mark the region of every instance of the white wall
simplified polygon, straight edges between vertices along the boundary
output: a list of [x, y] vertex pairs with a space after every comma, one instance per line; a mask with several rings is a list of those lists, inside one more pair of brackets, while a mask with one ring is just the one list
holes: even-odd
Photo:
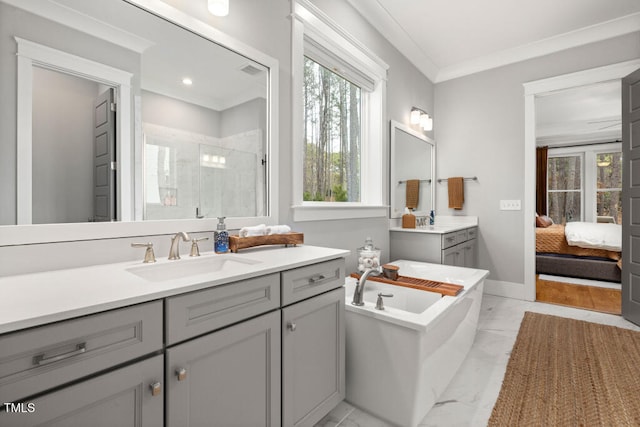
[[[508, 285], [524, 284], [524, 257], [523, 240], [525, 223], [534, 219], [524, 218], [522, 211], [499, 211], [499, 199], [524, 199], [524, 96], [523, 83], [628, 60], [640, 57], [640, 35], [636, 33], [625, 36], [565, 51], [437, 84], [435, 88], [435, 113], [434, 125], [437, 144], [437, 178], [453, 176], [478, 176], [478, 183], [469, 182], [465, 184], [465, 205], [460, 214], [479, 216], [479, 267], [491, 271], [488, 279]], [[447, 207], [447, 188], [443, 183], [436, 186], [437, 214], [453, 213]]]

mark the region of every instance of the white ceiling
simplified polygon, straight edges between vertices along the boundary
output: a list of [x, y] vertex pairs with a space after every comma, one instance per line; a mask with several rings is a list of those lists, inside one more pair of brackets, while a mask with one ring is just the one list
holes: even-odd
[[640, 0], [482, 0], [348, 0], [370, 23], [434, 83], [443, 81], [596, 41], [610, 38], [640, 30]]
[[609, 142], [621, 140], [621, 81], [610, 81], [554, 92], [541, 96], [536, 96], [536, 145], [559, 146], [571, 144]]

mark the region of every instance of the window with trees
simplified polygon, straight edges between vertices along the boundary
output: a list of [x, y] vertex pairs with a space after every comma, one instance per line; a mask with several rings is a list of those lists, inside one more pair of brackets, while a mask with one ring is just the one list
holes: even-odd
[[388, 215], [388, 208], [385, 203], [385, 139], [388, 129], [385, 112], [386, 100], [386, 85], [388, 65], [371, 50], [309, 1], [293, 1], [294, 15], [292, 22], [292, 88], [294, 95], [292, 99], [292, 160], [293, 220], [298, 221], [384, 217]]
[[304, 62], [304, 140], [303, 201], [360, 202], [361, 122], [361, 88], [306, 56]]
[[610, 152], [608, 153], [598, 153], [596, 159], [596, 169], [597, 183], [596, 198], [597, 202], [596, 207], [597, 216], [612, 218], [615, 223], [622, 224], [622, 152]]
[[563, 223], [582, 220], [582, 201], [583, 197], [582, 188], [582, 156], [564, 156], [560, 157], [549, 157], [548, 162], [548, 176], [547, 180], [548, 206], [548, 214], [555, 223]]
[[575, 221], [622, 223], [622, 161], [621, 144], [616, 143], [586, 145], [576, 147], [554, 148], [549, 150], [547, 177], [547, 188], [548, 214], [555, 223], [563, 223]]

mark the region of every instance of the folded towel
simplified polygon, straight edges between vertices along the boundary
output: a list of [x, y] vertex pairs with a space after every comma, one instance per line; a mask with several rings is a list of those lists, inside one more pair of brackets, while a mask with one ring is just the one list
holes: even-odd
[[464, 177], [452, 177], [448, 179], [448, 188], [449, 208], [458, 210], [462, 209], [464, 200]]
[[283, 234], [288, 233], [292, 230], [291, 229], [288, 225], [277, 225], [273, 226], [270, 226], [266, 228], [266, 235]]
[[416, 179], [410, 179], [412, 180], [407, 180], [406, 185], [406, 205], [409, 209], [413, 210], [417, 209], [419, 200], [420, 180]]
[[259, 224], [261, 225], [240, 228], [239, 235], [241, 237], [259, 236], [268, 234], [267, 233], [267, 232], [265, 224]]

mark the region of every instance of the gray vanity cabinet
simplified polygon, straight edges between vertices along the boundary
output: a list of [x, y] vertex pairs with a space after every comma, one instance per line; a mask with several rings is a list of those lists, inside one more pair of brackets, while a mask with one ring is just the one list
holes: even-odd
[[163, 401], [163, 355], [158, 355], [116, 370], [29, 400], [18, 410], [0, 412], [0, 425], [15, 427], [39, 426], [56, 427], [103, 427], [126, 426], [155, 427], [163, 425]]
[[344, 308], [345, 297], [344, 288], [340, 288], [283, 308], [282, 312], [283, 426], [313, 426], [345, 397], [345, 353]]
[[0, 426], [149, 426], [184, 427], [193, 426], [248, 427], [313, 426], [345, 397], [345, 372], [344, 294], [345, 260], [340, 258], [176, 295], [145, 303], [32, 328], [0, 336], [0, 394], [6, 402], [14, 402], [9, 411], [0, 411]]
[[390, 230], [390, 254], [392, 260], [410, 260], [458, 266], [477, 268], [477, 236], [478, 228], [474, 226], [460, 230], [444, 233], [434, 233], [411, 231]]

